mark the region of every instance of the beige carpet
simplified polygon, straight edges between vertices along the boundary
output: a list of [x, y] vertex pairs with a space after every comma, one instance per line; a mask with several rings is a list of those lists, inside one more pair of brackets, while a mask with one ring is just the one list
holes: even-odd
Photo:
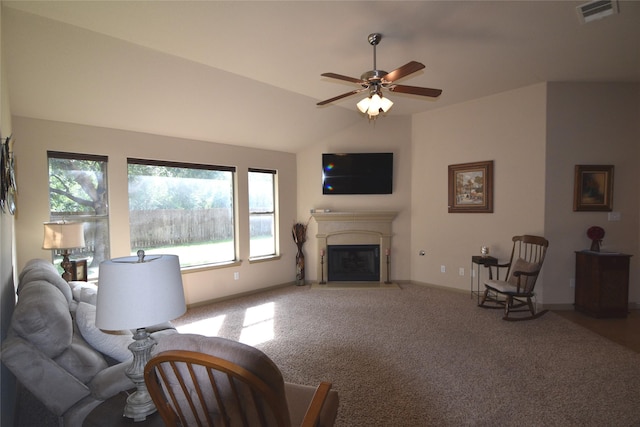
[[531, 322], [503, 322], [499, 311], [480, 309], [467, 294], [403, 283], [398, 291], [382, 292], [378, 289], [342, 289], [338, 292], [319, 292], [309, 286], [283, 288], [193, 309], [175, 323], [184, 331], [222, 336], [250, 343], [263, 350], [277, 363], [287, 381], [316, 385], [321, 380], [330, 380], [341, 395], [337, 426], [640, 426], [640, 355], [551, 313]]

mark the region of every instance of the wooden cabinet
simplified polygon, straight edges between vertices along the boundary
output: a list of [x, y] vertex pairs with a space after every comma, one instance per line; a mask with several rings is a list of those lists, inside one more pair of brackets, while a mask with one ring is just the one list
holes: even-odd
[[595, 317], [626, 317], [628, 312], [629, 263], [631, 255], [612, 253], [585, 251], [577, 251], [576, 256], [575, 289], [575, 309]]

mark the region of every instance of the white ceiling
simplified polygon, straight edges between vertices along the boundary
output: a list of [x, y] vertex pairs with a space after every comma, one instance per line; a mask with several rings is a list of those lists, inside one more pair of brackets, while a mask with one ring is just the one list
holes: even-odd
[[377, 51], [377, 68], [390, 71], [412, 60], [424, 63], [427, 68], [399, 81], [403, 84], [444, 89], [438, 100], [391, 92], [395, 104], [388, 115], [405, 115], [434, 109], [541, 82], [550, 81], [595, 81], [640, 82], [640, 1], [619, 1], [620, 14], [582, 25], [575, 8], [586, 1], [200, 1], [2, 1], [3, 66], [7, 71], [12, 113], [18, 115], [290, 152], [298, 151], [364, 119], [354, 107], [361, 95], [349, 97], [324, 107], [316, 107], [316, 102], [356, 89], [356, 85], [319, 76], [326, 71], [359, 78], [362, 73], [373, 68], [373, 50], [366, 38], [372, 31], [384, 34]]

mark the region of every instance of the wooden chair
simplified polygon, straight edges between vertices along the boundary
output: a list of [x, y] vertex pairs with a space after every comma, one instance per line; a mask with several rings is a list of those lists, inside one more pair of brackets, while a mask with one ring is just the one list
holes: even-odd
[[[548, 241], [542, 237], [527, 235], [513, 237], [513, 247], [509, 263], [485, 266], [489, 269], [489, 279], [484, 282], [485, 290], [479, 306], [486, 308], [504, 308], [504, 320], [529, 320], [542, 316], [547, 310], [537, 312], [532, 300], [535, 295], [534, 290], [548, 247]], [[509, 316], [515, 312], [528, 312], [529, 316]], [[501, 268], [504, 273], [504, 278], [500, 280]]]
[[[260, 350], [241, 343], [218, 337], [206, 337], [188, 334], [175, 334], [159, 342], [160, 353], [151, 359], [145, 367], [145, 380], [150, 394], [166, 426], [274, 426], [285, 427], [296, 425], [307, 427], [333, 425], [337, 414], [338, 396], [327, 381], [316, 387], [285, 383], [277, 366]], [[172, 347], [182, 348], [178, 350], [165, 350]]]

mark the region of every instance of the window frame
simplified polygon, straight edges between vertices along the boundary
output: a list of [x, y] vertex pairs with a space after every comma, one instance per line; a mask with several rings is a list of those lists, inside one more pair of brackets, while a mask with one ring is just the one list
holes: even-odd
[[[86, 161], [100, 162], [104, 163], [104, 175], [101, 180], [105, 190], [106, 200], [105, 206], [106, 214], [93, 214], [81, 213], [74, 215], [69, 215], [69, 213], [56, 214], [52, 211], [51, 202], [51, 193], [50, 189], [48, 198], [49, 208], [49, 220], [54, 221], [69, 220], [77, 222], [90, 223], [97, 224], [99, 221], [104, 223], [106, 230], [104, 234], [106, 241], [101, 243], [106, 246], [104, 256], [106, 260], [111, 258], [110, 231], [110, 216], [109, 193], [109, 160], [108, 156], [104, 155], [47, 150], [47, 188], [51, 189], [50, 159], [56, 159]], [[79, 253], [82, 258], [72, 258], [72, 261], [77, 261], [88, 257], [95, 258], [95, 243], [94, 250], [89, 252], [86, 248], [73, 249], [69, 251], [72, 256]], [[93, 261], [91, 267], [87, 271], [87, 279], [93, 280], [98, 278], [98, 265]], [[58, 258], [62, 259], [61, 251], [52, 251], [52, 262], [55, 264]], [[85, 241], [87, 231], [85, 227]]]
[[[201, 264], [183, 265], [181, 259], [181, 270], [198, 270], [223, 267], [235, 265], [240, 263], [238, 256], [238, 242], [237, 215], [237, 195], [236, 191], [237, 183], [237, 168], [233, 166], [215, 165], [211, 164], [170, 161], [127, 157], [127, 183], [129, 180], [129, 165], [136, 165], [182, 169], [229, 172], [231, 173], [231, 186], [230, 190], [232, 207], [231, 208], [232, 222], [231, 226], [233, 245], [233, 258], [229, 260], [214, 262], [209, 262]], [[131, 235], [128, 243], [132, 254], [140, 248], [131, 248]], [[130, 205], [127, 211], [131, 212]], [[129, 193], [128, 197], [132, 197]]]
[[[278, 205], [278, 194], [277, 190], [278, 186], [278, 175], [277, 170], [273, 169], [255, 168], [248, 168], [247, 179], [248, 214], [249, 230], [251, 227], [251, 218], [258, 216], [273, 216], [273, 253], [254, 256], [251, 255], [251, 232], [249, 231], [249, 261], [252, 262], [264, 260], [270, 260], [275, 258], [279, 258], [279, 248]], [[273, 211], [260, 211], [252, 212], [250, 202], [251, 192], [249, 176], [250, 173], [262, 173], [272, 175], [272, 191]]]

